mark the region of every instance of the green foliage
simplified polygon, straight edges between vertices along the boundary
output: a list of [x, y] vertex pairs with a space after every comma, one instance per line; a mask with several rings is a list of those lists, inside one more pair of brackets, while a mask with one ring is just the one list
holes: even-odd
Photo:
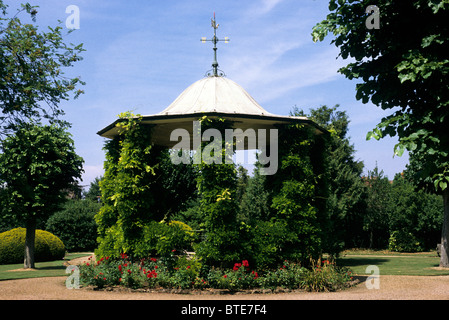
[[90, 184], [90, 186], [87, 192], [83, 192], [83, 195], [84, 199], [95, 202], [100, 202], [101, 197], [100, 182], [102, 178], [103, 177], [96, 177]]
[[328, 193], [326, 204], [327, 217], [326, 222], [328, 232], [332, 234], [332, 237], [325, 237], [323, 243], [323, 250], [330, 254], [336, 254], [342, 250], [345, 246], [355, 246], [361, 236], [358, 222], [365, 211], [367, 191], [360, 177], [363, 169], [363, 163], [355, 160], [355, 151], [354, 147], [347, 136], [350, 121], [345, 111], [341, 111], [339, 104], [331, 108], [324, 106], [310, 110], [307, 116], [304, 111], [295, 108], [291, 114], [295, 116], [306, 116], [322, 127], [330, 132], [324, 152], [326, 156], [327, 162], [326, 170]]
[[[157, 146], [150, 144], [152, 128], [141, 124], [139, 116], [134, 116], [128, 112], [120, 115], [120, 120], [117, 125], [121, 134], [113, 140], [107, 142], [105, 146], [106, 156], [104, 178], [100, 181], [101, 197], [103, 205], [96, 217], [99, 236], [99, 246], [96, 252], [100, 257], [105, 256], [117, 257], [121, 253], [125, 252], [134, 257], [145, 258], [152, 254], [165, 254], [174, 248], [182, 250], [189, 248], [190, 244], [185, 235], [176, 225], [168, 227], [163, 223], [158, 222], [165, 219], [169, 220], [171, 214], [180, 210], [185, 202], [193, 193], [190, 181], [195, 174], [193, 170], [184, 167], [171, 164], [168, 152]], [[180, 244], [184, 239], [188, 244]]]
[[363, 219], [363, 229], [368, 235], [368, 244], [369, 248], [384, 248], [388, 246], [388, 242], [390, 219], [395, 206], [390, 180], [385, 176], [383, 170], [379, 171], [378, 167], [376, 166], [373, 171], [368, 171], [368, 176], [363, 179], [368, 188], [368, 193], [366, 201], [366, 210]]
[[[238, 206], [236, 190], [237, 190], [237, 171], [234, 164], [207, 164], [202, 159], [200, 164], [197, 165], [199, 174], [197, 179], [198, 191], [200, 201], [200, 205], [206, 233], [205, 240], [200, 243], [197, 248], [197, 254], [203, 259], [206, 264], [215, 265], [229, 265], [234, 261], [240, 259], [241, 249], [240, 233], [238, 227], [237, 218]], [[210, 119], [206, 117], [201, 119], [202, 130], [206, 130], [211, 127], [219, 130], [224, 138], [224, 130], [229, 127], [229, 123], [225, 120], [221, 119]], [[224, 160], [225, 152], [225, 142], [222, 142], [220, 155]], [[203, 142], [202, 150], [205, 150]]]
[[[369, 171], [368, 176], [364, 178], [367, 189], [366, 209], [362, 221], [365, 234], [359, 243], [359, 247], [365, 247], [381, 249], [389, 248], [391, 250], [412, 252], [426, 250], [434, 250], [441, 237], [441, 225], [443, 221], [443, 203], [440, 195], [431, 194], [419, 189], [406, 178], [407, 174], [397, 174], [392, 182], [376, 167], [373, 171]], [[353, 229], [348, 229], [353, 233], [358, 233]]]
[[391, 193], [394, 200], [390, 209], [391, 211], [389, 219], [389, 228], [391, 236], [396, 231], [394, 239], [395, 245], [398, 249], [409, 251], [433, 250], [439, 242], [441, 238], [441, 226], [443, 222], [443, 202], [440, 196], [428, 193], [415, 187], [403, 175], [397, 174], [394, 179], [391, 188]]
[[100, 288], [111, 286], [118, 286], [135, 289], [144, 288], [154, 289], [161, 287], [165, 289], [220, 289], [232, 292], [251, 289], [258, 289], [275, 290], [279, 288], [286, 290], [331, 291], [335, 291], [350, 286], [352, 279], [351, 272], [346, 269], [337, 267], [332, 263], [324, 261], [311, 269], [307, 269], [297, 264], [284, 261], [279, 268], [262, 271], [254, 270], [247, 260], [234, 264], [233, 268], [209, 268], [206, 272], [202, 272], [203, 268], [201, 264], [196, 258], [190, 259], [171, 257], [167, 259], [143, 259], [138, 262], [131, 262], [125, 254], [118, 259], [107, 257], [103, 258], [96, 262], [90, 261], [80, 266], [80, 281], [82, 285]]
[[133, 257], [139, 257], [139, 258], [151, 256], [158, 256], [165, 257], [170, 256], [173, 252], [184, 253], [192, 250], [192, 245], [195, 239], [195, 234], [189, 226], [181, 222], [175, 221], [169, 222], [171, 223], [157, 222], [153, 221], [146, 224], [143, 228], [143, 237], [133, 253]]
[[266, 176], [266, 190], [270, 190], [269, 203], [271, 205], [269, 221], [273, 222], [273, 225], [285, 227], [283, 236], [277, 244], [283, 255], [278, 258], [303, 262], [318, 255], [321, 249], [322, 241], [325, 236], [325, 205], [324, 201], [326, 192], [325, 185], [325, 174], [323, 154], [324, 141], [320, 137], [316, 137], [313, 132], [306, 127], [298, 125], [285, 126], [279, 130], [279, 168], [276, 175]]
[[[24, 262], [25, 242], [25, 236], [26, 230], [23, 228], [17, 228], [1, 233], [0, 234], [0, 264], [12, 264]], [[58, 260], [63, 258], [65, 254], [65, 248], [63, 242], [56, 236], [46, 231], [40, 230], [36, 230], [35, 247], [35, 260], [38, 262]]]
[[72, 79], [64, 75], [63, 69], [73, 66], [75, 62], [82, 60], [80, 53], [84, 51], [82, 45], [66, 44], [63, 40], [63, 26], [51, 27], [45, 32], [39, 31], [36, 25], [22, 23], [19, 17], [24, 11], [35, 20], [37, 13], [37, 7], [26, 4], [13, 16], [9, 18], [6, 5], [0, 0], [0, 32], [2, 41], [0, 43], [0, 91], [0, 133], [4, 133], [29, 119], [40, 120], [41, 118], [54, 119], [63, 114], [63, 110], [59, 106], [60, 100], [68, 100], [71, 92], [74, 92], [74, 98], [78, 97], [83, 91], [75, 88], [80, 84], [85, 84], [77, 77]]
[[364, 103], [369, 101], [385, 110], [398, 107], [393, 113], [383, 118], [374, 130], [368, 133], [367, 138], [379, 139], [386, 136], [398, 136], [399, 142], [395, 147], [394, 153], [399, 156], [407, 149], [414, 166], [414, 179], [424, 185], [431, 185], [437, 193], [446, 190], [449, 177], [449, 136], [447, 136], [449, 95], [449, 61], [446, 53], [449, 48], [449, 33], [447, 27], [449, 16], [449, 6], [446, 0], [416, 0], [404, 2], [382, 0], [376, 2], [380, 12], [380, 29], [368, 30], [365, 25], [366, 16], [365, 9], [373, 3], [369, 1], [338, 1], [332, 0], [329, 4], [330, 11], [325, 20], [315, 26], [312, 35], [315, 41], [322, 40], [329, 33], [333, 33], [334, 37], [332, 41], [340, 50], [340, 54], [344, 59], [351, 57], [353, 61], [339, 71], [349, 79], [363, 79], [356, 87], [356, 98]]
[[240, 205], [239, 220], [254, 226], [259, 221], [264, 221], [268, 219], [269, 213], [269, 206], [268, 202], [269, 192], [265, 188], [265, 176], [259, 174], [259, 170], [256, 168], [254, 171], [253, 176], [248, 178], [246, 189], [242, 194]]
[[65, 203], [64, 208], [51, 216], [46, 223], [46, 230], [58, 236], [64, 243], [68, 251], [72, 252], [91, 251], [95, 249], [97, 244], [97, 226], [95, 220], [95, 216], [100, 210], [101, 205], [102, 204], [86, 200], [70, 200]]
[[7, 204], [9, 211], [23, 222], [31, 218], [45, 221], [48, 216], [57, 210], [65, 199], [65, 190], [75, 183], [77, 178], [81, 178], [83, 159], [76, 154], [73, 140], [64, 126], [54, 125], [24, 124], [16, 133], [0, 142], [1, 151], [0, 158], [0, 180], [6, 184], [9, 195], [9, 200]]
[[283, 250], [289, 232], [291, 233], [287, 226], [286, 222], [282, 220], [278, 221], [273, 219], [266, 221], [261, 220], [252, 225], [247, 225], [247, 236], [248, 238], [245, 242], [247, 246], [245, 251], [247, 259], [255, 266], [258, 268], [268, 268], [272, 267], [283, 260], [284, 255]]
[[103, 179], [100, 183], [103, 205], [95, 218], [98, 225], [99, 241], [99, 247], [97, 253], [100, 257], [107, 255], [116, 257], [123, 252], [133, 253], [143, 238], [143, 226], [150, 221], [163, 218], [163, 214], [155, 209], [156, 198], [153, 192], [157, 187], [155, 169], [159, 164], [159, 150], [149, 143], [151, 135], [151, 127], [138, 125], [140, 119], [129, 113], [120, 115], [122, 121], [116, 124], [122, 134], [113, 140], [107, 142], [105, 146], [106, 153], [105, 172]]
[[389, 239], [389, 243], [388, 248], [390, 251], [403, 252], [419, 252], [423, 251], [423, 246], [416, 238], [412, 233], [401, 230], [397, 230], [392, 232]]
[[303, 287], [310, 291], [335, 291], [345, 287], [353, 280], [352, 273], [349, 268], [342, 268], [335, 265], [336, 264], [327, 260], [322, 261], [318, 261], [317, 265], [313, 265], [311, 271], [306, 273], [302, 281]]

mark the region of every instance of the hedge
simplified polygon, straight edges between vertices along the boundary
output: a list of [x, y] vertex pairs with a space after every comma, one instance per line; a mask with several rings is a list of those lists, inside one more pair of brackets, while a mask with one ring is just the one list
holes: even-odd
[[[22, 263], [24, 259], [26, 228], [16, 228], [5, 232], [0, 233], [0, 264], [11, 264]], [[35, 245], [35, 261], [37, 262], [52, 261], [62, 259], [65, 255], [65, 247], [62, 241], [54, 235], [46, 231], [40, 230], [36, 230]]]

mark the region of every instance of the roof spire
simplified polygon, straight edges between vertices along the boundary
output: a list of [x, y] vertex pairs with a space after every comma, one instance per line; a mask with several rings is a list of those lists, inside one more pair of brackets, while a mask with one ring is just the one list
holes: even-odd
[[[219, 68], [218, 70], [219, 65], [217, 59], [217, 53], [218, 47], [217, 49], [217, 44], [219, 41], [223, 41], [228, 44], [230, 38], [226, 37], [223, 39], [218, 39], [216, 33], [217, 30], [219, 26], [220, 25], [216, 23], [215, 13], [214, 11], [214, 16], [211, 20], [212, 27], [214, 30], [214, 35], [212, 39], [206, 39], [206, 37], [202, 37], [201, 41], [204, 43], [207, 41], [211, 41], [214, 45], [213, 49], [214, 51], [214, 60], [212, 64], [213, 69], [213, 76], [217, 77], [223, 75], [223, 73], [218, 74]], [[212, 74], [208, 73], [209, 77]]]

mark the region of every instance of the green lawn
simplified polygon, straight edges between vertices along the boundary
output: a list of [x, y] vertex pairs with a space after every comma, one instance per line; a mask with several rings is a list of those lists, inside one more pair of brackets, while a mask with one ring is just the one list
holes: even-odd
[[[7, 280], [28, 278], [43, 277], [66, 276], [64, 262], [77, 258], [92, 255], [89, 253], [70, 253], [65, 256], [63, 260], [54, 261], [50, 262], [39, 262], [35, 264], [35, 269], [27, 271], [23, 271], [23, 263], [19, 264], [0, 265], [0, 280]], [[19, 270], [21, 271], [14, 271]]]
[[348, 266], [356, 275], [369, 275], [372, 273], [365, 273], [367, 266], [374, 265], [379, 268], [380, 275], [420, 275], [424, 276], [445, 275], [449, 275], [449, 269], [445, 270], [433, 269], [439, 266], [439, 261], [440, 259], [435, 252], [408, 254], [394, 253], [383, 251], [379, 252], [365, 251], [356, 251], [345, 252], [337, 260], [337, 264], [341, 266]]

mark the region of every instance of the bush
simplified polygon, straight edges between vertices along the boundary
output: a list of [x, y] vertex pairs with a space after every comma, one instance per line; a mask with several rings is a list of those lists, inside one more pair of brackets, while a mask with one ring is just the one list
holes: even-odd
[[174, 251], [180, 253], [181, 252], [192, 250], [192, 244], [195, 239], [195, 234], [191, 228], [184, 223], [177, 221], [172, 221], [168, 223], [152, 221], [137, 229], [140, 233], [138, 240], [130, 241], [120, 237], [122, 233], [118, 225], [112, 226], [106, 237], [103, 238], [99, 246], [95, 251], [96, 256], [100, 257], [104, 257], [108, 256], [118, 258], [125, 248], [129, 250], [125, 251], [134, 259], [144, 259], [153, 256], [162, 256], [166, 257], [171, 255]]
[[[1, 233], [0, 236], [0, 264], [11, 264], [20, 263], [24, 261], [25, 242], [26, 230], [25, 228], [17, 228]], [[49, 232], [41, 230], [36, 230], [35, 245], [35, 261], [38, 262], [50, 261], [62, 259], [65, 255], [65, 247], [62, 241], [57, 237]]]
[[102, 204], [86, 200], [71, 200], [66, 203], [63, 210], [56, 213], [49, 218], [46, 225], [46, 230], [54, 234], [60, 238], [65, 245], [67, 250], [72, 252], [81, 251], [91, 251], [95, 249], [97, 244], [96, 240], [97, 236], [97, 227], [94, 216], [99, 210]]
[[423, 246], [419, 241], [412, 233], [404, 231], [393, 231], [390, 236], [389, 243], [389, 250], [399, 252], [423, 252]]
[[215, 267], [205, 270], [200, 260], [174, 256], [161, 258], [142, 259], [138, 262], [132, 262], [125, 253], [118, 259], [105, 257], [96, 262], [89, 262], [80, 266], [80, 278], [82, 285], [100, 288], [117, 285], [128, 288], [154, 288], [161, 287], [167, 289], [221, 289], [233, 292], [250, 289], [262, 289], [275, 290], [279, 288], [292, 290], [325, 291], [335, 291], [349, 286], [352, 279], [350, 271], [336, 267], [333, 263], [326, 260], [314, 265], [312, 269], [308, 269], [297, 264], [286, 261], [278, 268], [259, 272], [251, 268], [247, 259], [235, 264], [233, 268], [224, 269]]
[[349, 269], [345, 268], [337, 267], [334, 263], [327, 260], [319, 261], [316, 265], [313, 265], [310, 271], [305, 273], [301, 281], [301, 284], [303, 288], [309, 291], [321, 292], [322, 291], [335, 291], [348, 286], [351, 281], [353, 280], [352, 273]]

